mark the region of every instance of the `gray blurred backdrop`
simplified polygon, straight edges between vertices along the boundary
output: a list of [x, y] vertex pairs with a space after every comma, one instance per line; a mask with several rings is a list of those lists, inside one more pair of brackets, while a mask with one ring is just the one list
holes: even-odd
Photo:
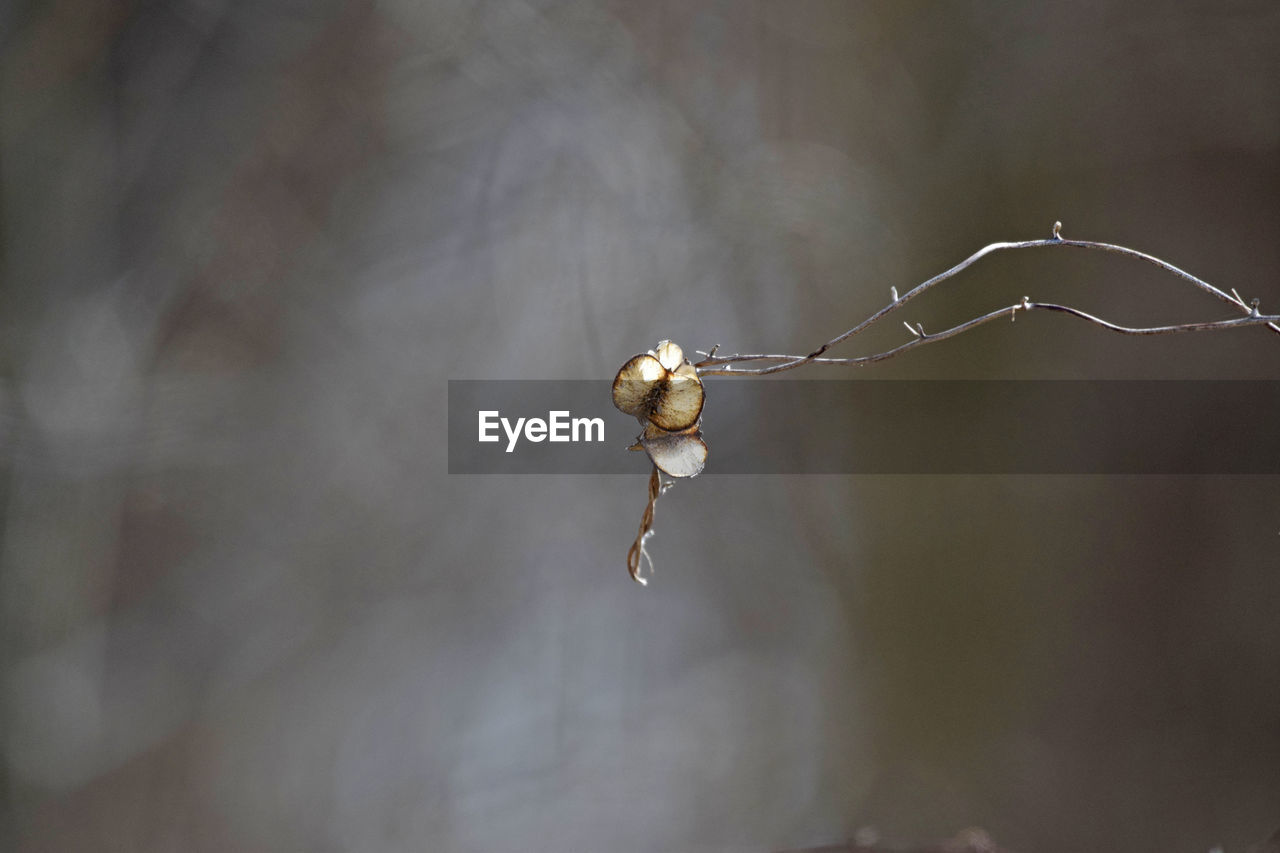
[[[1261, 477], [728, 477], [715, 475], [715, 382], [709, 379], [710, 473], [679, 485], [657, 507], [656, 578], [646, 590], [628, 580], [623, 561], [644, 505], [646, 472], [614, 477], [449, 477], [444, 435], [447, 378], [602, 378], [661, 338], [740, 351], [804, 351], [990, 241], [1063, 234], [1130, 244], [1280, 308], [1280, 7], [1275, 2], [857, 3], [242, 0], [9, 2], [2, 7], [0, 407], [4, 501], [0, 577], [0, 848], [28, 851], [761, 851], [846, 838], [863, 826], [902, 842], [939, 838], [978, 824], [1006, 846], [1026, 851], [1238, 851], [1280, 827], [1280, 481]], [[846, 375], [850, 378], [1280, 378], [1280, 339], [1257, 330], [1150, 339], [1120, 338], [1064, 317], [1034, 314]], [[1224, 317], [1223, 306], [1155, 270], [1120, 258], [1051, 250], [995, 257], [908, 310], [933, 329], [1029, 295], [1140, 324]], [[1230, 444], [1233, 428], [1207, 412], [1195, 423], [1161, 425]], [[904, 340], [896, 319], [866, 347]]]

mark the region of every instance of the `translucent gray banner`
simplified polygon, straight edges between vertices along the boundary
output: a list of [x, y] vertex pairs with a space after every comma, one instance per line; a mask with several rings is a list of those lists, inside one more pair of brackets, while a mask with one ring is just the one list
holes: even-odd
[[[738, 380], [708, 380], [701, 432], [711, 450], [704, 474], [1280, 474], [1280, 381], [990, 381]], [[448, 391], [448, 450], [450, 474], [640, 474], [650, 467], [642, 452], [627, 452], [641, 428], [637, 421], [613, 409], [608, 381], [450, 380]]]

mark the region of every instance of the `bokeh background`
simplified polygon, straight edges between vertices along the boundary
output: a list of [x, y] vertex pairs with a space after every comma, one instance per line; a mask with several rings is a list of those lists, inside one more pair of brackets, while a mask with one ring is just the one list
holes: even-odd
[[[1123, 242], [1280, 307], [1280, 6], [1273, 2], [1135, 3], [570, 2], [429, 0], [10, 0], [0, 12], [2, 550], [0, 554], [0, 848], [27, 851], [765, 851], [848, 838], [862, 827], [907, 843], [977, 825], [1017, 851], [1239, 851], [1280, 827], [1280, 484], [1275, 477], [717, 477], [713, 383], [705, 421], [713, 467], [658, 504], [655, 581], [644, 590], [627, 579], [623, 560], [645, 501], [643, 459], [632, 477], [449, 477], [444, 439], [446, 379], [602, 378], [661, 338], [740, 351], [803, 351], [990, 241], [1046, 236], [1057, 218], [1068, 236]], [[1037, 315], [995, 325], [854, 374], [850, 382], [898, 378], [1280, 378], [1280, 339], [1259, 330], [1148, 339], [1118, 338], [1067, 318]], [[1226, 317], [1222, 305], [1137, 262], [1048, 250], [992, 258], [906, 312], [933, 329], [1029, 295], [1140, 323]], [[1232, 427], [1207, 410], [1197, 423], [1152, 425], [1232, 443]], [[903, 340], [896, 320], [865, 347]]]

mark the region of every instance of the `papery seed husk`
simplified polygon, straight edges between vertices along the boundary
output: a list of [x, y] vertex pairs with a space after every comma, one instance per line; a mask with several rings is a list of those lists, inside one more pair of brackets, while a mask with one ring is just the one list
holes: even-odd
[[678, 375], [686, 377], [699, 382], [701, 381], [698, 375], [696, 368], [686, 359], [674, 372]]
[[668, 373], [665, 385], [661, 389], [654, 406], [648, 415], [649, 421], [666, 431], [677, 431], [686, 429], [696, 424], [701, 414], [705, 399], [705, 393], [701, 382], [694, 374], [692, 378], [683, 373]]
[[684, 356], [682, 348], [668, 340], [664, 340], [659, 343], [655, 350], [654, 354], [662, 365], [668, 370], [674, 372], [684, 363]]
[[614, 406], [626, 414], [647, 419], [652, 413], [666, 391], [667, 378], [670, 374], [654, 355], [639, 354], [627, 361], [618, 372], [611, 387]]
[[696, 476], [703, 470], [709, 450], [696, 426], [682, 431], [674, 432], [666, 431], [649, 424], [638, 441], [656, 467], [672, 477], [683, 478]]

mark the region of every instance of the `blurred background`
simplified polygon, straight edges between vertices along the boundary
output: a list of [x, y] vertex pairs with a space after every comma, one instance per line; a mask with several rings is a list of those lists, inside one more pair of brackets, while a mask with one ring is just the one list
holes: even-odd
[[[626, 358], [668, 337], [688, 348], [801, 353], [989, 242], [1064, 234], [1147, 250], [1274, 310], [1280, 300], [1280, 6], [1267, 0], [1211, 3], [615, 2], [412, 0], [10, 0], [0, 12], [2, 544], [0, 548], [0, 848], [27, 851], [764, 851], [836, 841], [871, 826], [884, 838], [916, 843], [977, 825], [1016, 851], [1240, 851], [1280, 827], [1280, 484], [1275, 477], [731, 477], [715, 474], [715, 379], [708, 380], [709, 471], [658, 503], [655, 580], [644, 590], [627, 578], [624, 559], [645, 502], [644, 460], [633, 476], [449, 477], [444, 442], [446, 379], [609, 379]], [[1261, 330], [1125, 339], [1064, 317], [1032, 314], [832, 379], [1280, 379], [1280, 339]], [[1229, 317], [1222, 305], [1163, 273], [1123, 258], [1050, 250], [993, 257], [910, 308], [907, 318], [935, 329], [1030, 295], [1139, 324]], [[1230, 444], [1233, 430], [1207, 410], [1197, 423], [1161, 425]], [[847, 354], [903, 341], [897, 320]]]

